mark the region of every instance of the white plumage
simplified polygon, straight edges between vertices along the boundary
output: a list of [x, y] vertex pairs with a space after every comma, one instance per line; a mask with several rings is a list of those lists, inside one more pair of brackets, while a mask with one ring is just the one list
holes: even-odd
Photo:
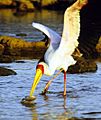
[[[76, 47], [78, 47], [78, 40], [77, 42], [80, 32], [80, 10], [86, 3], [87, 5], [87, 0], [77, 0], [73, 5], [66, 9], [64, 16], [64, 23], [62, 37], [57, 33], [51, 29], [39, 23], [32, 22], [32, 26], [35, 28], [41, 31], [45, 34], [47, 35], [50, 40], [50, 44], [49, 47], [44, 55], [44, 61], [40, 61], [36, 70], [36, 74], [34, 82], [32, 86], [31, 93], [30, 91], [30, 95], [31, 97], [35, 89], [37, 84], [38, 84], [41, 75], [43, 74], [50, 75], [54, 74], [55, 70], [59, 69], [57, 70], [63, 69], [64, 71], [64, 95], [66, 95], [66, 72], [69, 66], [74, 64], [77, 62], [73, 59], [72, 55], [75, 50]], [[49, 85], [47, 86], [46, 86], [44, 91], [47, 91]]]
[[43, 25], [38, 23], [34, 23], [33, 21], [32, 26], [41, 31], [48, 36], [51, 42], [50, 41], [50, 45], [46, 52], [44, 56], [45, 63], [42, 62], [38, 64], [43, 64], [45, 66], [45, 70], [44, 74], [49, 75], [55, 74], [54, 73], [56, 69], [61, 69], [61, 68], [65, 70], [66, 72], [68, 68], [68, 66], [75, 64], [76, 62], [73, 58], [72, 56], [71, 56], [75, 49], [78, 45], [78, 41], [77, 41], [80, 31], [80, 17], [79, 10], [77, 9], [72, 9], [72, 6], [66, 9], [68, 10], [65, 11], [64, 18], [64, 25], [63, 30], [62, 37], [57, 33], [49, 28]]

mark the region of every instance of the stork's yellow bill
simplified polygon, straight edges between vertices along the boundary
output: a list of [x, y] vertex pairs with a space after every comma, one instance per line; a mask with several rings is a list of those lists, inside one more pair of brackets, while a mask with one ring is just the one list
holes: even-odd
[[30, 93], [30, 96], [32, 96], [36, 88], [36, 87], [40, 80], [44, 72], [43, 66], [42, 65], [38, 65], [36, 71], [36, 73], [32, 86]]

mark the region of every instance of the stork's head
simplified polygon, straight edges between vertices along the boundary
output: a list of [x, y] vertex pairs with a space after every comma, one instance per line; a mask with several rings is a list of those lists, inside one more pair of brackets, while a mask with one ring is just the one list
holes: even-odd
[[45, 72], [45, 69], [47, 65], [43, 62], [40, 63], [39, 62], [36, 68], [36, 72], [34, 80], [32, 86], [30, 93], [30, 96], [32, 96], [34, 92], [34, 91], [36, 88], [36, 87], [40, 80], [42, 76]]
[[82, 10], [80, 9], [88, 3], [88, 0], [77, 0], [78, 1], [74, 3], [76, 4], [74, 5], [79, 4], [77, 5], [78, 9]]

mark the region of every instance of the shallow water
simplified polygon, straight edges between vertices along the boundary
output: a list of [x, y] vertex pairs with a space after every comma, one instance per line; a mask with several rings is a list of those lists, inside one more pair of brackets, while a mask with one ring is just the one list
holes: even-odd
[[[0, 120], [19, 120], [17, 119], [24, 120], [68, 120], [68, 118], [75, 118], [73, 117], [80, 118], [100, 118], [101, 120], [101, 81], [100, 83], [101, 77], [101, 63], [97, 62], [98, 66], [98, 70], [94, 73], [74, 74], [67, 74], [67, 97], [65, 98], [64, 99], [62, 95], [63, 91], [63, 74], [61, 73], [52, 83], [52, 84], [49, 89], [49, 93], [45, 96], [40, 95], [40, 94], [45, 86], [46, 82], [52, 77], [43, 76], [35, 92], [35, 95], [37, 98], [32, 106], [25, 106], [20, 103], [22, 99], [23, 98], [29, 94], [31, 86], [35, 73], [35, 69], [37, 62], [37, 60], [21, 60], [24, 62], [16, 62], [8, 64], [0, 64], [0, 66], [2, 66], [15, 70], [17, 73], [17, 75], [2, 77], [0, 77]], [[61, 34], [62, 28], [63, 17], [63, 13], [61, 12], [43, 10], [45, 11], [37, 11], [33, 13], [29, 13], [25, 15], [21, 16], [14, 16], [12, 11], [10, 10], [0, 10], [0, 34], [3, 35], [7, 35], [19, 37], [15, 34], [24, 33], [28, 36], [18, 36], [28, 41], [33, 41], [42, 39], [42, 34], [34, 29], [31, 25], [32, 22], [35, 21], [45, 24], [52, 28]]]
[[35, 92], [35, 96], [38, 98], [34, 101], [34, 105], [27, 107], [23, 105], [20, 103], [22, 99], [23, 98], [28, 95], [33, 81], [33, 77], [35, 74], [35, 67], [37, 63], [37, 60], [23, 60], [25, 61], [20, 63], [0, 64], [0, 65], [15, 70], [17, 73], [17, 75], [2, 77], [0, 77], [0, 118], [1, 120], [5, 119], [10, 120], [19, 120], [17, 119], [26, 120], [35, 120], [39, 119], [50, 120], [54, 119], [55, 120], [67, 120], [67, 118], [77, 117], [78, 118], [101, 118], [101, 81], [100, 83], [101, 77], [101, 63], [96, 63], [98, 64], [98, 68], [97, 72], [93, 73], [75, 74], [67, 74], [67, 97], [64, 99], [62, 95], [63, 91], [63, 74], [61, 73], [52, 83], [49, 89], [49, 93], [48, 93], [44, 96], [40, 95], [46, 83], [52, 77], [43, 76]]
[[21, 36], [20, 35], [20, 39], [21, 37], [26, 40], [28, 41], [39, 40], [43, 37], [43, 34], [32, 27], [32, 22], [37, 22], [41, 23], [50, 27], [61, 34], [62, 29], [63, 17], [63, 12], [59, 11], [60, 12], [54, 11], [50, 11], [44, 10], [40, 11], [36, 11], [32, 13], [25, 14], [20, 16], [15, 16], [13, 11], [8, 9], [9, 10], [4, 10], [0, 9], [0, 34], [6, 35], [19, 37], [19, 36], [15, 36], [17, 35], [15, 34], [24, 33], [28, 36]]

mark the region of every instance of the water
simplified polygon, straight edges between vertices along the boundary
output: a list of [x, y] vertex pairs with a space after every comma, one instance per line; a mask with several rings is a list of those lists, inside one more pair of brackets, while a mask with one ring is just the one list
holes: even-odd
[[[39, 60], [21, 60], [25, 62], [15, 62], [7, 64], [0, 64], [0, 66], [2, 66], [15, 70], [17, 73], [17, 75], [10, 76], [0, 77], [0, 120], [16, 120], [20, 119], [21, 120], [68, 120], [68, 118], [92, 118], [101, 119], [101, 81], [100, 83], [101, 77], [101, 63], [97, 61], [98, 69], [95, 73], [71, 74], [67, 74], [67, 96], [65, 99], [62, 95], [63, 91], [63, 74], [61, 73], [52, 83], [49, 89], [49, 93], [48, 93], [44, 96], [40, 95], [48, 80], [52, 78], [44, 75], [41, 80], [35, 92], [35, 96], [38, 98], [34, 101], [34, 106], [25, 106], [20, 103], [22, 99], [23, 98], [29, 94], [31, 86], [35, 73], [35, 68], [38, 61]], [[19, 33], [25, 33], [28, 35], [21, 37], [28, 41], [33, 41], [41, 39], [43, 37], [41, 33], [35, 30], [31, 25], [32, 21], [37, 21], [47, 25], [55, 30], [61, 34], [62, 28], [63, 16], [63, 12], [47, 11], [45, 10], [41, 12], [37, 11], [35, 12], [37, 13], [29, 13], [23, 16], [17, 17], [19, 16], [14, 16], [12, 11], [10, 10], [0, 10], [0, 34], [14, 36]]]
[[32, 26], [32, 22], [38, 22], [48, 26], [55, 30], [61, 34], [62, 29], [63, 17], [63, 12], [49, 11], [45, 10], [41, 11], [35, 11], [34, 13], [30, 13], [20, 16], [15, 16], [13, 12], [14, 11], [12, 11], [8, 9], [9, 10], [0, 10], [0, 28], [1, 26], [0, 32], [1, 36], [2, 34], [5, 35], [14, 36], [15, 38], [16, 34], [23, 33], [24, 33], [28, 36], [23, 36], [22, 38], [28, 41], [39, 40], [43, 37], [42, 33], [39, 33], [41, 32], [35, 30]]
[[15, 70], [17, 73], [17, 75], [12, 76], [0, 77], [0, 120], [6, 119], [9, 120], [19, 120], [17, 119], [26, 120], [35, 120], [39, 119], [50, 120], [54, 119], [55, 120], [59, 120], [63, 119], [64, 120], [68, 118], [74, 117], [81, 118], [101, 118], [101, 84], [100, 80], [101, 72], [101, 63], [96, 63], [98, 64], [98, 68], [97, 72], [93, 73], [75, 74], [67, 74], [67, 96], [65, 100], [62, 95], [63, 91], [63, 74], [61, 73], [52, 83], [49, 89], [50, 92], [45, 95], [47, 96], [44, 96], [40, 95], [40, 94], [45, 86], [46, 82], [52, 78], [44, 75], [41, 80], [35, 92], [35, 96], [38, 98], [35, 101], [35, 105], [34, 105], [30, 107], [23, 106], [20, 102], [22, 98], [23, 98], [27, 95], [29, 95], [30, 88], [33, 81], [33, 77], [35, 74], [35, 67], [37, 63], [37, 60], [23, 60], [26, 62], [22, 63], [21, 63], [0, 64], [2, 67], [2, 65], [8, 68]]

